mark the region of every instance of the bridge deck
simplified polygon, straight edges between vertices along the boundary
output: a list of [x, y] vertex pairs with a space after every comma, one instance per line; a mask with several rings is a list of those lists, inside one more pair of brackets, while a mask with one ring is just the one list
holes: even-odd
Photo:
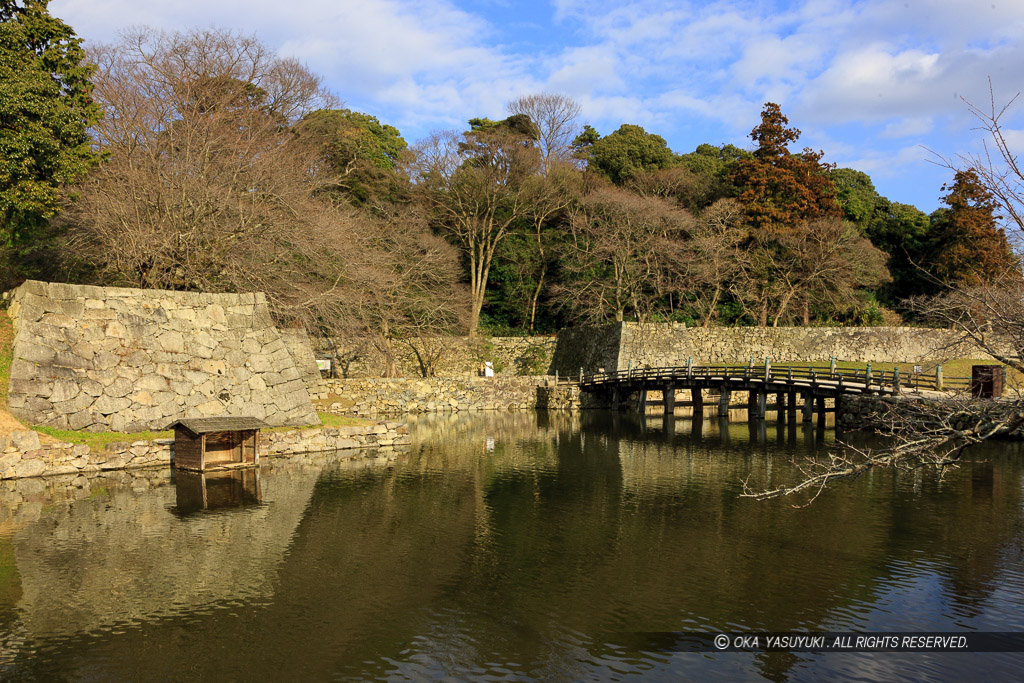
[[611, 372], [601, 372], [584, 375], [579, 383], [582, 390], [624, 389], [628, 391], [657, 390], [670, 386], [677, 389], [694, 388], [715, 388], [733, 390], [745, 390], [768, 393], [808, 392], [816, 396], [826, 396], [868, 394], [892, 394], [900, 392], [901, 380], [898, 372], [886, 372], [854, 371], [842, 372], [805, 367], [737, 366], [690, 366], [684, 367], [634, 369]]

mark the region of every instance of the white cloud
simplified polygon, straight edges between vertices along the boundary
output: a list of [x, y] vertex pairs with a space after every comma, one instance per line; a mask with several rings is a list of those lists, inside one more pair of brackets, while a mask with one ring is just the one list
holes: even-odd
[[930, 117], [925, 116], [923, 117], [908, 117], [895, 120], [888, 123], [879, 134], [881, 138], [896, 139], [914, 136], [923, 136], [932, 131], [934, 127], [934, 120]]
[[550, 10], [523, 3], [519, 20], [512, 23], [491, 18], [491, 11], [505, 0], [471, 4], [455, 0], [294, 0], [290, 3], [266, 0], [178, 0], [173, 3], [147, 3], [136, 0], [53, 0], [49, 8], [89, 40], [110, 41], [118, 29], [137, 23], [172, 29], [217, 25], [255, 33], [283, 54], [304, 59], [349, 106], [368, 111], [397, 126], [412, 140], [436, 127], [460, 127], [471, 115], [501, 116], [506, 100], [532, 91], [564, 92], [580, 100], [586, 118], [605, 133], [625, 122], [641, 124], [684, 151], [701, 142], [745, 143], [764, 101], [777, 101], [797, 128], [834, 158], [841, 154], [881, 173], [890, 173], [895, 159], [915, 163], [911, 152], [919, 142], [953, 152], [972, 147], [971, 120], [961, 99], [988, 102], [988, 78], [992, 76], [998, 99], [1024, 88], [1024, 2], [1005, 0], [638, 0], [551, 0]]

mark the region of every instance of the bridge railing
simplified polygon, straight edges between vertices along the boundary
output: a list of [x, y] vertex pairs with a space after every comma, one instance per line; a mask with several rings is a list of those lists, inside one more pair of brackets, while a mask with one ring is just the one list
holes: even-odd
[[929, 373], [915, 373], [901, 372], [897, 369], [887, 370], [867, 368], [847, 369], [836, 367], [825, 368], [807, 365], [781, 364], [733, 365], [723, 364], [719, 365], [690, 365], [686, 366], [630, 368], [623, 370], [582, 373], [579, 381], [582, 387], [626, 381], [665, 382], [682, 379], [707, 378], [756, 379], [767, 381], [783, 381], [799, 384], [807, 382], [811, 384], [824, 383], [839, 385], [858, 385], [862, 387], [926, 389], [943, 390], [967, 390], [970, 386], [970, 377], [943, 377], [940, 366]]

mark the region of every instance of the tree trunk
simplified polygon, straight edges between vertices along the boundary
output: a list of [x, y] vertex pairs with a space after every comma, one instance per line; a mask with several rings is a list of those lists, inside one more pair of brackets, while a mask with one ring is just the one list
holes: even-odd
[[702, 327], [707, 328], [717, 308], [717, 303], [721, 295], [722, 289], [720, 286], [716, 286], [714, 294], [711, 301], [708, 306], [704, 319], [702, 323]]
[[540, 292], [541, 292], [546, 271], [546, 264], [542, 263], [539, 275], [538, 276], [538, 281], [531, 300], [529, 327], [529, 332], [534, 332], [536, 311]]

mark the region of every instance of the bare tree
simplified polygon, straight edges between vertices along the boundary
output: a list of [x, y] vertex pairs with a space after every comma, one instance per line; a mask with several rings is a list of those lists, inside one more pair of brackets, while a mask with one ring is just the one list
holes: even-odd
[[431, 375], [440, 351], [432, 341], [440, 336], [462, 332], [468, 313], [464, 288], [459, 283], [461, 274], [455, 249], [441, 238], [433, 235], [421, 217], [406, 213], [378, 223], [376, 229], [365, 234], [363, 248], [377, 259], [373, 280], [365, 283], [358, 296], [360, 303], [359, 319], [365, 322], [364, 334], [383, 359], [382, 376], [398, 377], [398, 345], [408, 346], [419, 356], [424, 376]]
[[687, 284], [686, 293], [701, 316], [702, 327], [707, 327], [717, 315], [719, 305], [730, 284], [739, 276], [738, 250], [747, 233], [744, 208], [733, 199], [723, 199], [716, 202], [702, 212], [691, 230], [691, 238], [689, 246], [694, 256], [689, 262], [693, 266], [685, 273], [680, 273], [679, 281]]
[[876, 468], [911, 470], [929, 466], [941, 474], [957, 466], [967, 448], [997, 435], [1006, 434], [1024, 426], [1024, 401], [1019, 397], [1010, 402], [978, 401], [965, 394], [955, 394], [936, 401], [916, 398], [888, 399], [879, 402], [872, 419], [877, 431], [893, 440], [893, 446], [875, 449], [861, 448], [843, 442], [829, 453], [827, 458], [809, 457], [797, 463], [801, 476], [792, 483], [765, 490], [749, 475], [744, 482], [744, 496], [764, 500], [798, 494], [810, 496], [802, 505], [809, 504], [834, 481], [856, 477]]
[[537, 128], [539, 136], [538, 142], [543, 172], [546, 176], [556, 164], [560, 163], [571, 164], [573, 155], [572, 142], [578, 133], [577, 121], [582, 110], [578, 102], [566, 95], [545, 93], [522, 96], [508, 103], [506, 109], [510, 115], [523, 114], [529, 117]]
[[571, 210], [572, 239], [566, 256], [565, 268], [576, 277], [555, 290], [560, 307], [581, 322], [623, 321], [628, 311], [640, 322], [645, 321], [662, 296], [679, 288], [674, 279], [687, 269], [677, 261], [690, 258], [685, 250], [679, 248], [693, 222], [691, 214], [665, 200], [638, 195], [609, 185], [603, 185], [585, 195]]
[[[449, 299], [442, 281], [458, 267], [455, 255], [438, 245], [422, 222], [378, 219], [318, 197], [318, 188], [335, 184], [332, 166], [325, 162], [321, 146], [293, 133], [290, 125], [310, 110], [330, 105], [333, 99], [321, 90], [318, 78], [294, 61], [279, 59], [256, 39], [223, 31], [164, 33], [142, 30], [127, 36], [120, 44], [97, 48], [97, 98], [107, 114], [95, 130], [97, 144], [110, 160], [80, 186], [81, 199], [66, 214], [68, 268], [78, 268], [82, 278], [106, 284], [197, 291], [265, 291], [276, 319], [334, 335], [385, 335], [432, 318], [422, 312], [427, 291], [439, 297], [429, 305], [443, 308]], [[384, 296], [393, 291], [407, 292], [411, 299]]]
[[460, 135], [451, 131], [435, 133], [415, 146], [412, 171], [420, 194], [434, 211], [435, 225], [458, 247], [470, 270], [470, 301], [469, 336], [476, 336], [490, 271], [497, 247], [519, 221], [527, 220], [532, 210], [533, 186], [539, 163], [537, 151], [531, 141], [521, 134], [499, 126], [494, 129], [467, 132]]

